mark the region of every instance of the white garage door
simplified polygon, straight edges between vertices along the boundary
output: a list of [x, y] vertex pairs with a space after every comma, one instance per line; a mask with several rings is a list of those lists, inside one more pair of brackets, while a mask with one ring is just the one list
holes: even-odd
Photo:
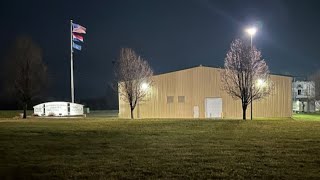
[[222, 112], [222, 98], [206, 98], [205, 101], [205, 110], [206, 112], [205, 111], [206, 118], [221, 118]]

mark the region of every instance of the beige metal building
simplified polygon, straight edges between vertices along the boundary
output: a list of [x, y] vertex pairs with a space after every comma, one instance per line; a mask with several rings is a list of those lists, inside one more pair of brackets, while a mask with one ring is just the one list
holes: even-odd
[[[153, 76], [154, 83], [153, 86], [148, 89], [147, 88], [148, 94], [144, 101], [139, 103], [134, 110], [134, 117], [137, 118], [242, 118], [242, 109], [240, 100], [235, 100], [225, 92], [221, 90], [221, 82], [220, 75], [221, 69], [210, 67], [201, 66]], [[271, 79], [275, 86], [272, 94], [266, 98], [258, 101], [253, 101], [253, 117], [291, 117], [292, 113], [292, 78], [287, 76], [271, 75]], [[119, 97], [119, 118], [130, 118], [130, 106]], [[250, 119], [250, 105], [247, 110], [247, 118]]]

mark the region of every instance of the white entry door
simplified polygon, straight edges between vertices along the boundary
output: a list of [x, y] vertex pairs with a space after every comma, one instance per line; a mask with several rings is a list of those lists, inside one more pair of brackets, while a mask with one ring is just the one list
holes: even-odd
[[193, 112], [194, 118], [199, 118], [199, 106], [194, 106]]
[[205, 111], [206, 118], [221, 118], [222, 112], [222, 98], [206, 98], [205, 101], [205, 110], [206, 112]]

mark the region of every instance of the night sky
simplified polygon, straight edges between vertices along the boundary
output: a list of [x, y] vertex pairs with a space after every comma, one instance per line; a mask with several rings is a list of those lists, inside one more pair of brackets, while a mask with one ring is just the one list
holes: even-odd
[[[97, 97], [106, 95], [109, 84], [113, 78], [112, 61], [118, 57], [120, 48], [125, 47], [132, 48], [149, 61], [156, 74], [185, 68], [201, 64], [208, 66], [223, 66], [224, 58], [232, 40], [236, 38], [250, 39], [244, 32], [244, 28], [249, 25], [254, 25], [258, 27], [258, 32], [254, 38], [254, 43], [261, 51], [272, 73], [291, 74], [297, 76], [306, 76], [320, 68], [320, 53], [319, 49], [320, 35], [320, 2], [315, 0], [306, 1], [278, 0], [259, 1], [235, 0], [216, 1], [210, 0], [144, 0], [84, 1], [64, 1], [60, 0], [50, 1], [14, 1], [2, 0], [0, 4], [0, 18], [1, 22], [0, 35], [0, 55], [2, 63], [9, 45], [18, 35], [29, 35], [43, 48], [44, 59], [49, 71], [50, 88], [46, 90], [49, 97], [56, 100], [70, 100], [70, 18], [87, 28], [87, 33], [84, 38], [83, 50], [74, 54], [75, 90], [76, 99]], [[2, 73], [2, 79], [6, 76]]]

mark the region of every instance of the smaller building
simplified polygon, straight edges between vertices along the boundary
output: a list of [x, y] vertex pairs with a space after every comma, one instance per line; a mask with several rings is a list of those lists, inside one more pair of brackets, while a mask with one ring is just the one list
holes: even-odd
[[293, 111], [296, 112], [315, 112], [316, 108], [315, 110], [315, 83], [312, 81], [294, 81], [292, 86], [293, 88], [292, 93], [293, 91]]
[[319, 100], [315, 102], [315, 109], [316, 111], [320, 111], [320, 100]]

